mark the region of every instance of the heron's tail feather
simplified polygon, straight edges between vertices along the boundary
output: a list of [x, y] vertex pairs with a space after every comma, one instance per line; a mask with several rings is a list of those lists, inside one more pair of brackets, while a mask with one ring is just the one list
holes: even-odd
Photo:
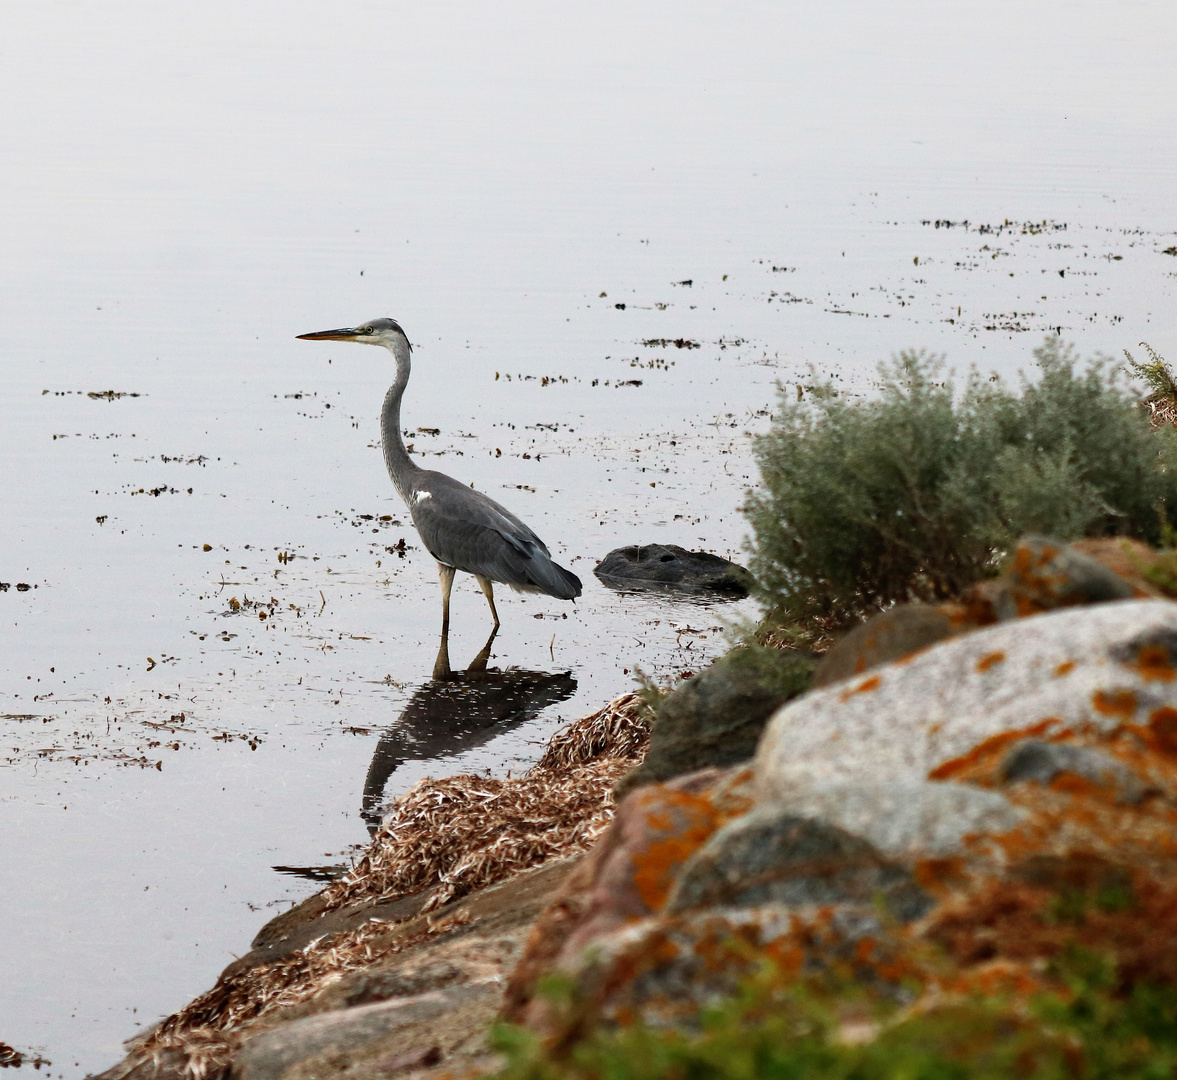
[[532, 558], [527, 565], [527, 582], [519, 584], [511, 583], [511, 588], [517, 591], [542, 593], [560, 599], [571, 600], [580, 596], [582, 592], [582, 583], [578, 577], [549, 559], [539, 558]]
[[558, 587], [549, 590], [549, 594], [558, 598], [571, 600], [580, 596], [582, 592], [582, 584], [579, 578], [569, 571], [553, 562], [549, 564], [550, 569], [558, 582]]

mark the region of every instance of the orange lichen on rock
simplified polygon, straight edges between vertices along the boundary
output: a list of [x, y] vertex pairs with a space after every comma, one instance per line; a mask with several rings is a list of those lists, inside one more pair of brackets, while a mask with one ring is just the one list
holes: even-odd
[[840, 696], [839, 700], [844, 702], [856, 694], [867, 693], [877, 689], [881, 682], [881, 677], [876, 675], [865, 680], [856, 686], [843, 691]]
[[922, 859], [915, 862], [914, 873], [917, 883], [926, 891], [935, 895], [942, 895], [967, 881], [967, 862], [962, 856]]
[[1054, 677], [1063, 677], [1069, 674], [1075, 669], [1076, 665], [1074, 661], [1069, 660], [1061, 663], [1055, 668]]
[[1155, 644], [1146, 644], [1139, 648], [1134, 663], [1128, 665], [1138, 672], [1143, 680], [1170, 683], [1177, 677], [1177, 670], [1173, 665], [1169, 649], [1163, 645]]
[[1028, 727], [1001, 733], [981, 742], [966, 754], [943, 763], [929, 772], [929, 780], [957, 780], [971, 778], [974, 773], [980, 771], [987, 773], [1010, 746], [1023, 739], [1042, 735], [1052, 727], [1061, 723], [1058, 717], [1050, 717]]
[[976, 668], [978, 672], [985, 672], [996, 666], [1004, 661], [1006, 657], [1004, 651], [996, 651], [986, 655], [978, 660], [976, 664]]
[[1138, 700], [1134, 691], [1125, 689], [1107, 691], [1100, 689], [1094, 692], [1092, 702], [1094, 709], [1103, 715], [1117, 717], [1127, 721], [1133, 716], [1137, 708]]
[[1151, 711], [1148, 728], [1152, 736], [1152, 740], [1156, 748], [1167, 754], [1177, 754], [1177, 709], [1168, 706], [1164, 706]]
[[690, 855], [705, 843], [720, 825], [719, 816], [708, 799], [687, 793], [664, 788], [657, 791], [659, 808], [647, 814], [647, 823], [652, 833], [661, 834], [660, 838], [651, 840], [632, 855], [633, 883], [643, 902], [651, 912], [659, 910], [665, 901], [677, 871]]

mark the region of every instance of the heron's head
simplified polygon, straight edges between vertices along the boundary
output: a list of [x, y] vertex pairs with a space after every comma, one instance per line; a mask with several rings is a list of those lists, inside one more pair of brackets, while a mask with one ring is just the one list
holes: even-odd
[[309, 333], [297, 336], [303, 340], [317, 340], [350, 341], [382, 346], [391, 349], [396, 345], [411, 347], [403, 330], [393, 318], [382, 317], [370, 320], [354, 327]]

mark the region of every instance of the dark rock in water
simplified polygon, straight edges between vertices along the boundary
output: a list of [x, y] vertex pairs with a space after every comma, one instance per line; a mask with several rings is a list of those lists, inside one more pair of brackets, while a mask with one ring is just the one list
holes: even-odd
[[650, 747], [644, 763], [621, 779], [617, 786], [618, 795], [649, 782], [661, 781], [712, 766], [727, 766], [752, 757], [765, 722], [780, 705], [809, 688], [813, 660], [803, 654], [768, 648], [753, 647], [733, 650], [671, 692], [660, 704], [652, 729]]
[[870, 905], [881, 898], [893, 917], [905, 922], [918, 918], [932, 906], [931, 898], [918, 886], [909, 869], [882, 859], [869, 843], [837, 827], [766, 806], [734, 820], [715, 833], [682, 867], [663, 911], [673, 913], [706, 907], [755, 906], [777, 902], [792, 906], [855, 903]]
[[952, 636], [959, 631], [950, 614], [938, 607], [926, 604], [913, 603], [899, 605], [872, 617], [846, 634], [823, 656], [814, 674], [814, 687], [823, 687], [907, 656], [923, 648]]
[[742, 598], [749, 594], [753, 581], [746, 569], [726, 559], [704, 552], [692, 552], [676, 545], [653, 544], [620, 548], [611, 551], [594, 569], [595, 576], [607, 587], [612, 589], [710, 594], [721, 597]]

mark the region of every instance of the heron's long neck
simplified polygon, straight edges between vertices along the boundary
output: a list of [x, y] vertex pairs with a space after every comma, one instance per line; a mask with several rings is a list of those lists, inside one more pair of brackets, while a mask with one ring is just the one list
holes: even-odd
[[401, 434], [400, 411], [401, 401], [410, 375], [410, 360], [408, 345], [398, 343], [388, 348], [395, 360], [395, 377], [386, 394], [381, 413], [381, 432], [383, 453], [388, 471], [393, 482], [405, 503], [411, 508], [410, 490], [413, 479], [421, 470], [411, 459], [405, 447]]

